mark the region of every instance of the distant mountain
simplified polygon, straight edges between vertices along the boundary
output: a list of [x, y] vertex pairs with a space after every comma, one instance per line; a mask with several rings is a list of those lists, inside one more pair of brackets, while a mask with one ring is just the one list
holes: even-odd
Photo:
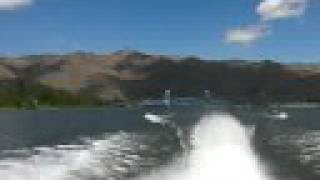
[[[196, 57], [174, 57], [158, 55], [150, 55], [134, 51], [120, 51], [112, 54], [100, 55], [89, 53], [78, 52], [64, 55], [36, 55], [17, 58], [0, 58], [0, 81], [3, 86], [12, 86], [9, 84], [15, 84], [18, 89], [19, 85], [25, 88], [36, 86], [46, 87], [51, 89], [68, 93], [75, 96], [85, 96], [97, 98], [103, 102], [112, 102], [132, 100], [154, 97], [160, 97], [164, 89], [172, 89], [174, 94], [178, 96], [201, 96], [204, 89], [211, 89], [217, 96], [254, 101], [262, 100], [311, 101], [320, 101], [320, 83], [316, 83], [320, 78], [320, 65], [284, 65], [271, 61], [246, 61], [242, 60], [222, 61], [203, 61]], [[38, 98], [31, 92], [28, 96]]]

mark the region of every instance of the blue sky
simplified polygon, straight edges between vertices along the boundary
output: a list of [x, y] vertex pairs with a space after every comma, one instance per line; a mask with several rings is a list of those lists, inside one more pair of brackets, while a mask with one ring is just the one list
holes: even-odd
[[[0, 55], [15, 55], [53, 53], [63, 53], [78, 50], [103, 53], [124, 49], [133, 49], [150, 53], [180, 55], [195, 55], [211, 59], [224, 59], [231, 58], [254, 59], [269, 58], [284, 62], [320, 62], [320, 4], [315, 0], [292, 0], [305, 2], [304, 11], [297, 14], [292, 13], [282, 17], [257, 12], [258, 6], [265, 1], [291, 1], [289, 0], [162, 0], [157, 1], [153, 0], [19, 0], [20, 4], [10, 4], [9, 0], [0, 0]], [[249, 39], [236, 39], [240, 36], [232, 36], [231, 40], [226, 40], [226, 35], [240, 29], [240, 33], [250, 33]], [[251, 36], [257, 29], [261, 32], [256, 36]], [[274, 15], [284, 15], [279, 12], [270, 12]]]

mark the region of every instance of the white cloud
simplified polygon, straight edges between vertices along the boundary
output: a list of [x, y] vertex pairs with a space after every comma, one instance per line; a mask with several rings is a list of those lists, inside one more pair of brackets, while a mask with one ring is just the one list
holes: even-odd
[[[311, 0], [261, 0], [261, 1], [256, 8], [256, 12], [260, 17], [260, 23], [264, 24], [268, 21], [272, 21], [304, 15], [308, 5]], [[242, 45], [247, 45], [260, 39], [266, 36], [269, 31], [269, 27], [262, 25], [258, 25], [254, 26], [249, 26], [244, 28], [240, 28], [227, 31], [226, 34], [225, 40], [230, 43], [234, 43]]]
[[33, 0], [0, 0], [0, 10], [14, 10], [21, 7], [32, 4], [33, 2]]
[[294, 17], [300, 16], [304, 14], [308, 1], [309, 0], [264, 0], [256, 7], [256, 12], [261, 16], [262, 20], [273, 20], [285, 18]]
[[258, 40], [262, 38], [269, 33], [269, 29], [267, 26], [261, 25], [254, 25], [256, 26], [251, 26], [240, 28], [230, 30], [226, 32], [225, 37], [225, 41], [229, 43], [233, 43], [243, 45], [249, 45]]

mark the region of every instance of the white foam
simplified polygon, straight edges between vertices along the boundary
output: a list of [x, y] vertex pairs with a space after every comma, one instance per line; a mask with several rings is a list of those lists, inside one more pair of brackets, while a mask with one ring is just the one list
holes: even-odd
[[183, 158], [167, 167], [157, 171], [150, 175], [140, 179], [164, 180], [162, 179], [171, 180], [236, 180], [267, 180], [271, 179], [266, 174], [266, 170], [262, 163], [252, 149], [250, 142], [252, 132], [240, 124], [238, 120], [231, 116], [226, 114], [212, 115], [204, 116], [198, 125], [194, 129], [193, 138], [192, 136], [194, 148], [189, 153], [184, 155]]
[[[41, 147], [35, 148], [38, 154], [22, 159], [9, 159], [0, 161], [0, 179], [7, 180], [70, 180], [93, 179], [124, 179], [120, 174], [133, 173], [130, 171], [139, 171], [138, 164], [152, 165], [154, 161], [153, 157], [147, 158], [136, 153], [140, 150], [144, 150], [149, 149], [148, 144], [144, 144], [144, 138], [151, 138], [147, 136], [140, 136], [133, 133], [119, 133], [93, 140], [87, 139], [85, 144], [80, 146], [68, 145], [61, 145], [54, 147]], [[195, 128], [192, 134], [192, 148], [185, 152], [183, 156], [166, 167], [162, 167], [150, 175], [145, 175], [138, 179], [155, 180], [261, 180], [268, 180], [269, 178], [265, 175], [264, 168], [262, 164], [250, 146], [250, 140], [252, 132], [247, 128], [241, 125], [233, 116], [223, 114], [205, 116]]]
[[279, 112], [275, 114], [271, 114], [270, 117], [275, 119], [284, 120], [285, 120], [289, 118], [289, 114], [286, 112]]
[[144, 118], [152, 123], [159, 124], [163, 124], [167, 123], [166, 117], [167, 119], [167, 117], [163, 115], [158, 115], [147, 112], [147, 113], [144, 114]]
[[[131, 166], [135, 166], [141, 159], [139, 155], [133, 153], [138, 150], [139, 146], [135, 146], [134, 141], [140, 136], [132, 134], [119, 133], [112, 135], [107, 135], [101, 139], [89, 140], [87, 139], [86, 145], [58, 145], [54, 147], [37, 147], [33, 149], [38, 152], [37, 154], [23, 159], [15, 159], [13, 158], [0, 161], [0, 179], [7, 180], [73, 180], [88, 179], [92, 178], [97, 179], [118, 179], [125, 173], [129, 172]], [[125, 148], [126, 152], [121, 151]]]

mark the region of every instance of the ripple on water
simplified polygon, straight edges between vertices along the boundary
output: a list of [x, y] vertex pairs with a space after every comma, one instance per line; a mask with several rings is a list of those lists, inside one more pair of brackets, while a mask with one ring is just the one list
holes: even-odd
[[311, 168], [312, 172], [316, 175], [320, 176], [320, 130], [301, 130], [297, 129], [293, 130], [278, 132], [267, 142], [274, 147], [274, 151], [279, 154], [287, 156], [291, 159], [295, 160], [301, 163], [303, 166]]
[[[97, 139], [83, 138], [83, 145], [59, 145], [51, 147], [37, 147], [27, 150], [8, 150], [0, 152], [3, 154], [11, 154], [11, 158], [2, 159], [0, 162], [0, 179], [13, 180], [33, 180], [37, 179], [50, 180], [54, 180], [93, 179], [124, 179], [132, 177], [162, 162], [158, 159], [160, 151], [152, 149], [152, 144], [158, 142], [160, 136], [151, 134], [147, 135], [121, 132], [114, 134], [106, 134]], [[170, 145], [171, 152], [174, 151], [174, 147]]]

